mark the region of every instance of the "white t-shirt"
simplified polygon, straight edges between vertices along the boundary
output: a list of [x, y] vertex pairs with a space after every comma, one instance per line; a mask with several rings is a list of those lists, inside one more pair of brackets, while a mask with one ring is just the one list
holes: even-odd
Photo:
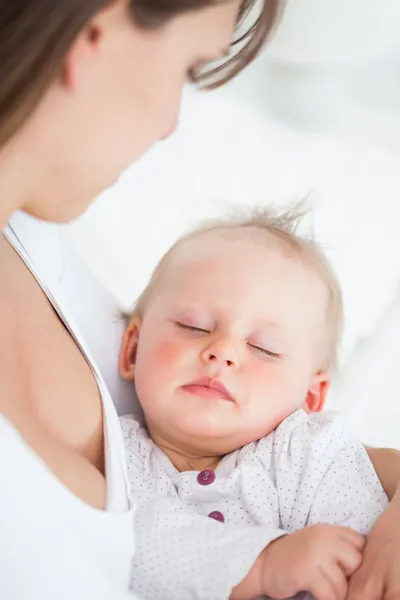
[[364, 448], [353, 439], [347, 428], [338, 416], [328, 412], [308, 415], [302, 409], [292, 414], [271, 434], [226, 456], [215, 470], [179, 472], [164, 453], [153, 443], [146, 430], [132, 417], [121, 418], [127, 453], [129, 479], [138, 507], [135, 517], [137, 548], [133, 563], [132, 588], [147, 600], [223, 600], [229, 598], [232, 588], [243, 580], [263, 548], [279, 536], [313, 524], [328, 524], [346, 526], [366, 535], [387, 504], [387, 498]]
[[[71, 275], [68, 269], [69, 250], [63, 245], [59, 227], [39, 222], [19, 212], [13, 218], [4, 233], [36, 278], [88, 361], [96, 379], [103, 404], [107, 490], [107, 511], [98, 511], [85, 504], [58, 481], [43, 462], [25, 443], [19, 434], [4, 418], [0, 417], [0, 597], [9, 600], [95, 600], [127, 600], [137, 597], [128, 592], [129, 574], [134, 548], [133, 516], [134, 506], [129, 493], [122, 438], [116, 411], [109, 393], [83, 338], [81, 330], [69, 309], [65, 282]], [[108, 357], [111, 365], [117, 360], [118, 351], [110, 348]], [[81, 300], [85, 306], [85, 292]]]

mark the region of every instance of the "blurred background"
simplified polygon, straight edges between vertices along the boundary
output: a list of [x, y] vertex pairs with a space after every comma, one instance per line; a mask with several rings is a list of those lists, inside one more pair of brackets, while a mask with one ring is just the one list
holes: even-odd
[[284, 16], [268, 46], [258, 60], [226, 87], [214, 92], [199, 92], [189, 88], [185, 92], [179, 129], [171, 139], [160, 144], [124, 174], [118, 183], [103, 195], [85, 215], [67, 229], [70, 240], [102, 281], [109, 287], [123, 308], [130, 306], [143, 287], [158, 259], [178, 235], [198, 220], [227, 213], [234, 207], [271, 204], [286, 206], [309, 194], [312, 211], [310, 218], [316, 236], [332, 260], [344, 292], [346, 322], [338, 376], [328, 404], [344, 414], [365, 443], [400, 447], [400, 234], [400, 0], [287, 0]]

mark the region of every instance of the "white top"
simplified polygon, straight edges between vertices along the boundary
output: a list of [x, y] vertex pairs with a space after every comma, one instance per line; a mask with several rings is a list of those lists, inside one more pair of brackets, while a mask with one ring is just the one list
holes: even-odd
[[[226, 456], [214, 471], [179, 473], [165, 454], [153, 443], [148, 434], [131, 416], [121, 419], [127, 451], [129, 477], [138, 508], [135, 518], [137, 549], [133, 563], [132, 588], [148, 600], [221, 600], [229, 598], [232, 588], [244, 579], [261, 550], [280, 535], [295, 531], [307, 525], [322, 523], [346, 526], [366, 535], [387, 504], [387, 498], [364, 448], [354, 440], [338, 416], [330, 413], [307, 414], [301, 410], [292, 414], [271, 434]], [[224, 523], [213, 520], [223, 515]], [[164, 496], [163, 504], [155, 497]]]
[[42, 223], [22, 214], [16, 214], [4, 233], [31, 271], [85, 356], [95, 376], [103, 404], [107, 490], [107, 511], [98, 511], [85, 504], [58, 481], [43, 462], [24, 442], [18, 433], [4, 418], [0, 418], [0, 582], [1, 596], [10, 600], [99, 599], [127, 600], [133, 596], [128, 591], [130, 565], [134, 550], [133, 519], [134, 506], [129, 496], [122, 438], [117, 415], [109, 393], [83, 340], [80, 331], [67, 307], [61, 286], [63, 268], [58, 227]]

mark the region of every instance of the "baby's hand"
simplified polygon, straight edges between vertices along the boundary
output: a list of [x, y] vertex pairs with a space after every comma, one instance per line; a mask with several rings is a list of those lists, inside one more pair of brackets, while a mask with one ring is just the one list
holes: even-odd
[[282, 599], [294, 596], [301, 591], [309, 592], [318, 600], [345, 600], [347, 593], [348, 579], [357, 569], [360, 565], [362, 560], [362, 552], [365, 542], [364, 538], [349, 528], [326, 525], [314, 525], [280, 538], [271, 543], [263, 552], [262, 559], [263, 594], [275, 599]]

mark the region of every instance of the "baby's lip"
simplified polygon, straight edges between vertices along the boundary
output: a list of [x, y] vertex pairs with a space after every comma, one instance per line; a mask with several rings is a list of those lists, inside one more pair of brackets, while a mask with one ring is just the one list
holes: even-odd
[[217, 379], [210, 377], [202, 377], [182, 387], [190, 387], [195, 386], [208, 388], [214, 390], [218, 392], [226, 399], [230, 401], [234, 401], [233, 397], [229, 391], [223, 383]]

